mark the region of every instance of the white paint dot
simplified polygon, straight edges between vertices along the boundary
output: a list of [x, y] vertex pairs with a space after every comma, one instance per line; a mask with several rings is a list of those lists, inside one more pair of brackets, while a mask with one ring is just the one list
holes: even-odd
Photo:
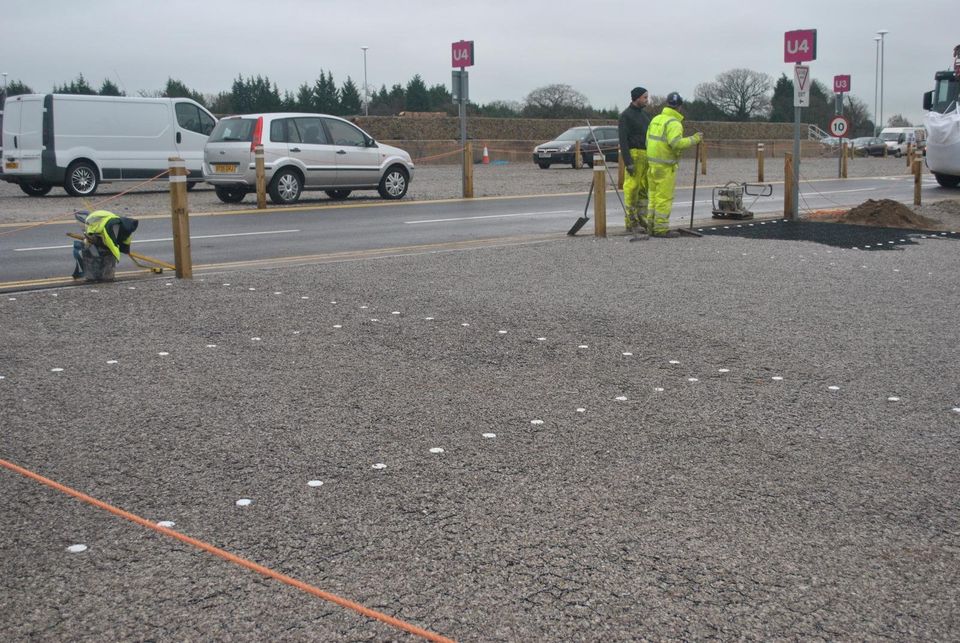
[[310, 298], [307, 296], [301, 296], [300, 299], [303, 300], [307, 300]]
[[254, 500], [247, 498], [242, 498], [237, 500], [235, 504], [238, 506], [248, 506], [252, 504]]
[[334, 329], [341, 329], [342, 327], [342, 325], [338, 324], [333, 326]]
[[533, 425], [540, 425], [544, 424], [544, 421], [540, 419], [535, 419], [530, 421], [530, 423]]
[[618, 401], [626, 401], [628, 397], [624, 396], [617, 396], [615, 399]]
[[215, 348], [218, 346], [215, 344], [208, 344], [207, 343], [206, 348]]
[[367, 305], [364, 305], [360, 306], [360, 309], [368, 309], [368, 306]]
[[0, 380], [3, 380], [7, 378], [4, 376], [0, 376]]
[[261, 337], [253, 337], [252, 336], [251, 341], [262, 341]]
[[97, 289], [91, 289], [90, 292], [93, 293], [97, 293], [100, 291]]
[[386, 468], [387, 466], [386, 464], [382, 463], [376, 463], [372, 465], [373, 470], [374, 469], [381, 470]]
[[10, 301], [14, 301], [18, 300], [14, 297], [11, 297], [7, 299]]
[[430, 449], [430, 453], [437, 454], [444, 453], [444, 449], [439, 447], [435, 447]]
[[293, 333], [291, 334], [297, 335], [301, 334], [301, 332], [300, 330], [296, 330], [291, 332]]
[[482, 437], [486, 439], [492, 439], [497, 437], [495, 433], [484, 433], [483, 432]]
[[465, 327], [469, 327], [471, 325], [468, 323], [462, 323], [461, 326]]
[[894, 402], [898, 402], [902, 398], [894, 396], [891, 396], [887, 398], [887, 401]]
[[582, 407], [580, 407], [576, 409], [577, 414], [578, 413], [585, 413], [586, 411], [586, 409]]
[[588, 349], [589, 347], [588, 345], [582, 344], [577, 347], [580, 349]]
[[157, 525], [158, 526], [166, 528], [170, 528], [174, 527], [176, 523], [174, 521], [164, 520], [163, 520], [156, 523]]
[[680, 361], [676, 360], [670, 360], [669, 363], [675, 365], [676, 365], [680, 364]]
[[545, 337], [539, 337], [538, 336], [537, 341], [546, 341], [547, 338]]
[[70, 546], [65, 549], [71, 553], [80, 553], [85, 551], [89, 548], [84, 544], [75, 544]]
[[841, 390], [840, 389], [840, 387], [836, 386], [830, 386], [829, 385], [828, 390], [835, 391]]
[[169, 354], [169, 352], [162, 351], [157, 353], [159, 354], [157, 355], [162, 356], [168, 356]]
[[229, 286], [232, 284], [228, 283], [224, 283], [221, 285], [225, 286]]
[[250, 291], [254, 291], [257, 289], [253, 287], [249, 287], [248, 290]]
[[62, 368], [58, 367], [50, 368], [51, 372], [62, 372], [65, 370]]
[[775, 381], [783, 381], [784, 378], [781, 376], [773, 376], [771, 379]]
[[434, 319], [434, 317], [425, 317], [424, 319], [427, 321], [433, 321]]
[[323, 481], [319, 480], [309, 480], [306, 484], [310, 487], [319, 487], [323, 485]]
[[275, 295], [279, 295], [283, 293], [280, 291], [274, 291], [273, 294]]
[[[54, 297], [58, 297], [59, 296], [58, 293], [52, 293], [53, 298]], [[135, 290], [135, 287], [130, 287], [131, 290]]]
[[107, 360], [106, 364], [117, 364], [118, 362], [118, 360]]
[[371, 318], [370, 321], [373, 322], [378, 322], [381, 321], [377, 318]]
[[693, 382], [697, 382], [700, 380], [697, 378], [690, 377], [687, 381], [693, 383]]
[[399, 311], [394, 311], [390, 314], [395, 315], [399, 315], [402, 313]]
[[622, 355], [628, 357], [633, 356], [633, 353], [631, 352], [623, 352]]
[[[960, 407], [954, 407], [953, 406], [952, 411], [956, 413], [960, 413]], [[0, 379], [2, 379], [1, 377]]]
[[172, 283], [168, 282], [164, 284], [166, 285], [164, 286], [168, 286], [167, 287], [174, 285]]
[[330, 304], [335, 305], [337, 304], [337, 301], [331, 301]]
[[661, 387], [655, 387], [654, 390], [656, 392], [664, 392], [665, 389]]
[[719, 374], [720, 373], [726, 373], [730, 372], [729, 369], [725, 368], [722, 368], [718, 369]]
[[504, 330], [498, 330], [498, 334], [504, 335], [502, 334], [507, 334], [508, 331]]

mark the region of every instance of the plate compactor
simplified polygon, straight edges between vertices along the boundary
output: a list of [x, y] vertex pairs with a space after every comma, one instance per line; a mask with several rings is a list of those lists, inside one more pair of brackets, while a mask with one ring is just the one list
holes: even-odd
[[[773, 184], [749, 183], [739, 183], [731, 181], [722, 186], [714, 187], [712, 199], [712, 212], [713, 218], [726, 219], [752, 219], [755, 215], [748, 209], [761, 197], [770, 197], [773, 192]], [[744, 205], [744, 196], [754, 197], [748, 206]]]

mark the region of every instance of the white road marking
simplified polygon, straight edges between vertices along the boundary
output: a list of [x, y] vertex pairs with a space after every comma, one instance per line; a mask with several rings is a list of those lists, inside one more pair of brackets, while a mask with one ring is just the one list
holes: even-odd
[[[287, 234], [300, 232], [299, 228], [294, 230], [276, 230], [256, 232], [236, 233], [213, 235], [192, 235], [191, 240], [234, 237], [262, 235]], [[29, 251], [52, 250], [70, 249], [73, 247], [72, 243], [69, 245], [65, 245], [25, 248], [17, 248], [13, 250], [14, 252]], [[138, 246], [144, 244], [166, 242], [173, 242], [173, 237], [168, 238], [150, 239], [134, 239], [134, 245]]]
[[542, 211], [518, 213], [464, 217], [424, 220], [405, 221], [404, 224], [412, 224], [435, 223], [473, 220], [497, 218], [503, 218], [529, 216], [563, 214], [569, 214], [577, 211], [575, 210], [560, 210], [558, 211]]

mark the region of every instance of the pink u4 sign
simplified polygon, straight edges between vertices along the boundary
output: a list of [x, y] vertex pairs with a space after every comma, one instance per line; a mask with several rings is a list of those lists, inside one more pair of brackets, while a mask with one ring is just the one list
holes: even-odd
[[784, 62], [789, 63], [799, 63], [812, 61], [816, 59], [816, 29], [790, 31], [785, 33], [784, 50]]
[[465, 67], [474, 65], [474, 41], [459, 41], [452, 44], [452, 67]]

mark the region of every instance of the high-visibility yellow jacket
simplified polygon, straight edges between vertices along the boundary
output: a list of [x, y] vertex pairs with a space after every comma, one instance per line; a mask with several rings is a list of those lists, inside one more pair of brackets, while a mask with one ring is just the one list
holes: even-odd
[[660, 114], [653, 118], [647, 130], [647, 160], [650, 165], [677, 165], [682, 151], [700, 142], [701, 138], [699, 134], [683, 137], [683, 115], [673, 108], [665, 106]]
[[[121, 217], [108, 211], [99, 210], [91, 213], [85, 218], [85, 233], [90, 236], [100, 238], [117, 260], [120, 259], [121, 248], [118, 243], [128, 252], [132, 232], [125, 234], [124, 226], [119, 225]], [[113, 220], [117, 221], [113, 230], [107, 230]]]

